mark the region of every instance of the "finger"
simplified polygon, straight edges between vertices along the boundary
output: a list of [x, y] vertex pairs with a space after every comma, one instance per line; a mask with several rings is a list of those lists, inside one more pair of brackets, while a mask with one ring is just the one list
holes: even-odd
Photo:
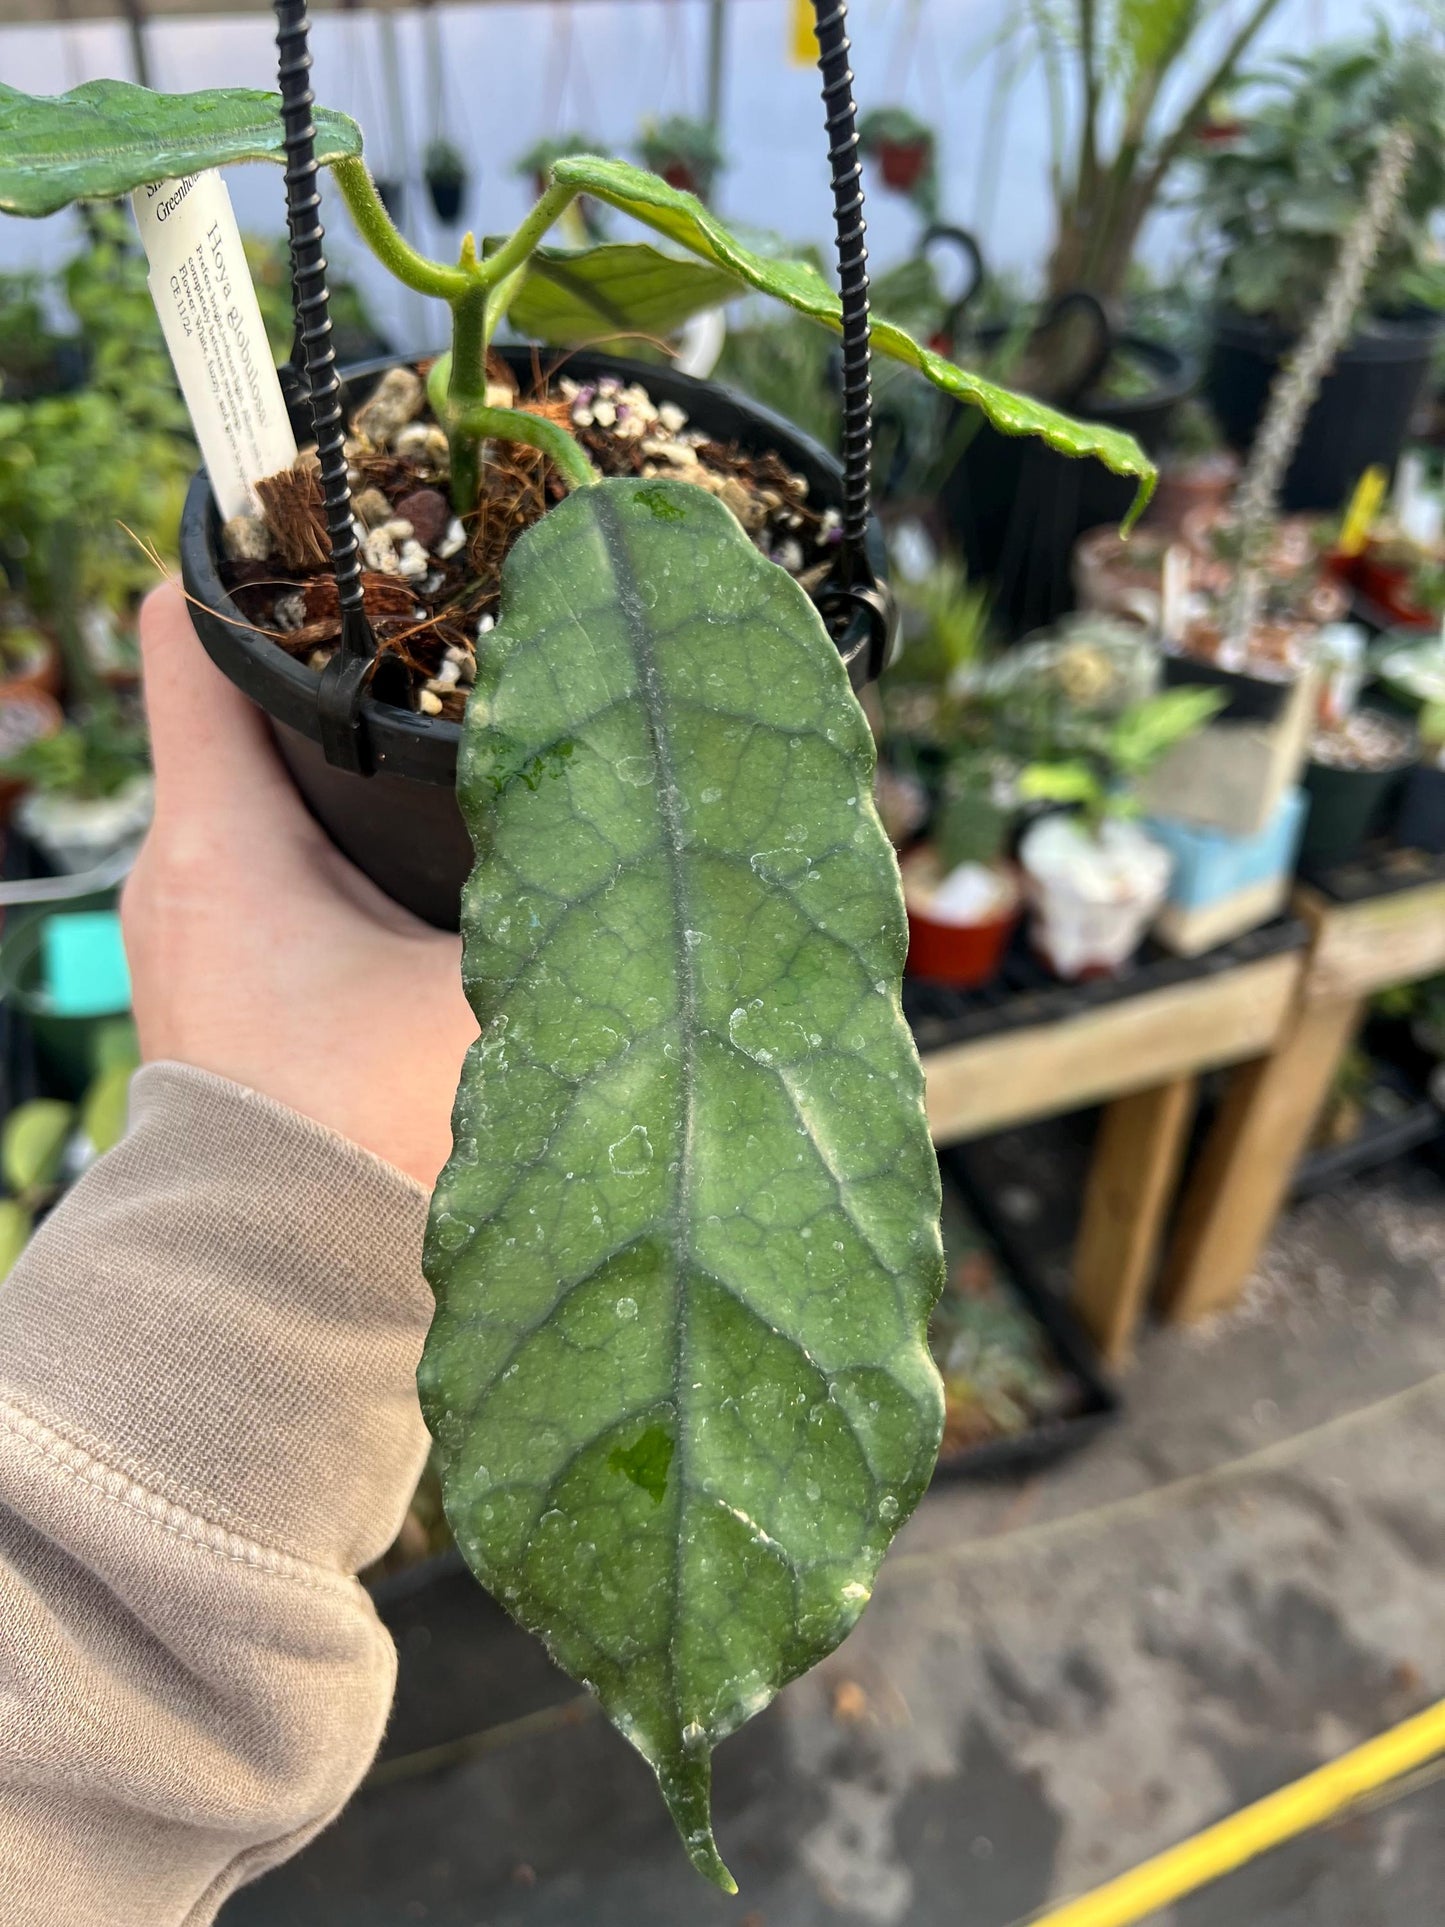
[[170, 582], [151, 592], [142, 606], [139, 622], [145, 698], [155, 770], [158, 813], [211, 811], [244, 803], [252, 810], [269, 806], [305, 813], [281, 765], [260, 712], [213, 664], [199, 641], [180, 585]]

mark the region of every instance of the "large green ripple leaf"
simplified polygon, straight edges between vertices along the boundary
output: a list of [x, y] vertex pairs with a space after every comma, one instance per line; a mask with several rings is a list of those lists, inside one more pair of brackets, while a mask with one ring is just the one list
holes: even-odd
[[539, 249], [529, 260], [527, 276], [509, 308], [510, 321], [525, 335], [550, 343], [575, 345], [627, 334], [668, 335], [700, 311], [728, 301], [744, 290], [741, 281], [729, 271], [694, 256], [678, 256], [644, 243], [605, 243], [587, 250]]
[[[285, 162], [279, 95], [250, 89], [222, 89], [174, 95], [155, 92], [128, 82], [102, 79], [57, 96], [32, 96], [0, 83], [0, 211], [25, 216], [46, 216], [78, 200], [113, 198], [150, 183], [232, 163], [260, 159]], [[361, 130], [344, 114], [316, 108], [316, 156], [324, 165], [362, 152]]]
[[614, 480], [576, 491], [514, 546], [468, 716], [458, 791], [478, 852], [463, 904], [466, 983], [482, 1032], [469, 1054], [454, 1113], [455, 1149], [435, 1193], [424, 1264], [438, 1304], [418, 1379], [456, 1541], [480, 1579], [581, 1679], [652, 1766], [695, 1865], [730, 1889], [710, 1825], [710, 1749], [843, 1638], [859, 1616], [890, 1538], [926, 1486], [940, 1437], [941, 1398], [924, 1331], [942, 1276], [937, 1172], [924, 1117], [920, 1068], [898, 1001], [906, 932], [895, 863], [871, 801], [872, 742], [835, 651], [803, 591], [757, 552], [717, 500], [686, 484]]
[[[761, 255], [742, 245], [697, 198], [628, 163], [579, 154], [555, 161], [550, 177], [612, 204], [699, 256], [728, 270], [749, 286], [836, 330], [842, 325], [839, 299], [818, 271], [809, 263]], [[1142, 512], [1152, 492], [1157, 473], [1135, 440], [1124, 432], [1100, 424], [1079, 422], [1037, 401], [989, 381], [924, 348], [894, 324], [875, 317], [870, 334], [875, 350], [916, 370], [957, 401], [978, 408], [1003, 434], [1036, 436], [1065, 455], [1094, 457], [1115, 473], [1139, 482], [1126, 527]]]

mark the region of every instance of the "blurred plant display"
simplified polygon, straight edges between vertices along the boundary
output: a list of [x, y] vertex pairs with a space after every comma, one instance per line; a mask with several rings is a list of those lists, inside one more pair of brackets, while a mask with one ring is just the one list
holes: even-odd
[[143, 722], [131, 707], [106, 691], [72, 713], [58, 733], [35, 740], [0, 761], [0, 778], [23, 781], [30, 790], [42, 795], [62, 795], [88, 802], [113, 798], [149, 769], [148, 739]]
[[908, 197], [928, 221], [937, 217], [939, 202], [936, 139], [933, 129], [904, 107], [886, 106], [866, 112], [859, 120], [859, 144], [864, 155], [877, 163], [884, 186]]
[[705, 202], [709, 200], [718, 175], [727, 164], [715, 129], [710, 123], [681, 115], [674, 115], [645, 123], [638, 139], [638, 154], [644, 166], [679, 190], [694, 193]]
[[133, 1020], [123, 1016], [99, 1026], [95, 1041], [95, 1075], [77, 1103], [46, 1097], [33, 1098], [11, 1109], [0, 1130], [0, 1279], [7, 1275], [28, 1242], [39, 1216], [56, 1202], [62, 1191], [95, 1160], [118, 1143], [125, 1129], [130, 1081], [141, 1059]]
[[185, 487], [196, 460], [186, 411], [179, 395], [146, 281], [146, 266], [126, 217], [104, 206], [90, 211], [88, 244], [60, 274], [49, 292], [74, 320], [73, 342], [84, 370], [84, 382], [66, 392], [12, 399], [8, 385], [0, 389], [0, 564], [34, 616], [53, 625], [73, 673], [84, 677], [83, 617], [94, 604], [126, 617], [138, 595], [156, 580], [156, 568], [141, 544], [167, 558], [174, 554]]
[[1382, 240], [1365, 291], [1366, 312], [1387, 317], [1416, 307], [1445, 308], [1445, 265], [1432, 232], [1432, 219], [1445, 205], [1445, 48], [1436, 34], [1399, 37], [1381, 20], [1368, 39], [1326, 44], [1308, 55], [1287, 55], [1253, 78], [1244, 93], [1241, 125], [1228, 140], [1199, 149], [1196, 201], [1200, 226], [1218, 255], [1216, 297], [1246, 315], [1272, 318], [1290, 330], [1299, 330], [1317, 304], [1360, 206], [1387, 131], [1398, 124], [1414, 134], [1414, 153], [1398, 210]]
[[1256, 0], [1239, 16], [1221, 0], [1032, 0], [1013, 14], [994, 55], [1014, 86], [1028, 73], [1042, 76], [1047, 100], [1055, 222], [1045, 288], [1050, 297], [1081, 287], [1113, 309], [1124, 295], [1141, 230], [1191, 143], [1211, 119], [1216, 99], [1231, 80], [1245, 52], [1277, 7], [1279, 0]]
[[[272, 357], [279, 365], [290, 359], [293, 343], [294, 326], [292, 310], [290, 255], [287, 244], [279, 239], [249, 235], [243, 237], [245, 257], [253, 279]], [[389, 352], [389, 345], [380, 334], [358, 286], [343, 276], [328, 276], [330, 321], [337, 360], [342, 367]]]

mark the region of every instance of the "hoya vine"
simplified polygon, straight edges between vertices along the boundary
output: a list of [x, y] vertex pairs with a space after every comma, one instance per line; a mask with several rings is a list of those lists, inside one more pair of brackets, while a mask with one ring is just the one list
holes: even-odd
[[[317, 160], [331, 169], [359, 231], [381, 262], [406, 286], [448, 303], [454, 333], [441, 419], [453, 448], [453, 497], [458, 506], [471, 506], [480, 440], [473, 411], [486, 403], [486, 349], [503, 319], [527, 292], [546, 237], [580, 195], [604, 202], [655, 230], [674, 250], [666, 254], [637, 244], [569, 257], [569, 280], [604, 297], [607, 277], [635, 275], [641, 257], [671, 295], [672, 324], [734, 292], [760, 291], [835, 331], [842, 325], [838, 299], [819, 272], [806, 262], [757, 254], [743, 245], [694, 197], [627, 163], [580, 154], [552, 161], [540, 197], [511, 235], [481, 254], [468, 234], [454, 265], [430, 260], [412, 247], [392, 224], [362, 159], [362, 133], [344, 114], [317, 109]], [[247, 89], [166, 95], [108, 79], [57, 97], [32, 97], [0, 84], [0, 209], [29, 216], [50, 213], [78, 199], [110, 198], [154, 180], [246, 159], [285, 160], [277, 96]], [[1129, 521], [1143, 511], [1155, 473], [1130, 436], [1104, 426], [1079, 423], [1029, 398], [1012, 393], [924, 348], [883, 318], [870, 330], [874, 350], [912, 367], [960, 403], [979, 408], [1002, 433], [1037, 436], [1063, 453], [1091, 457], [1139, 484]], [[484, 432], [530, 440], [515, 420]]]
[[[672, 327], [735, 293], [754, 289], [835, 330], [839, 300], [811, 266], [751, 252], [692, 196], [627, 164], [584, 155], [553, 160], [535, 205], [509, 237], [443, 264], [413, 250], [385, 214], [350, 120], [318, 110], [315, 143], [369, 246], [402, 283], [449, 306], [453, 342], [429, 373], [428, 399], [447, 436], [454, 507], [472, 513], [487, 443], [521, 441], [549, 455], [570, 491], [511, 547], [464, 726], [457, 797], [477, 854], [462, 906], [465, 986], [480, 1026], [455, 1100], [454, 1150], [433, 1197], [424, 1263], [437, 1306], [418, 1381], [456, 1542], [481, 1579], [597, 1696], [652, 1767], [695, 1866], [731, 1890], [710, 1818], [711, 1748], [841, 1640], [865, 1606], [889, 1541], [928, 1483], [943, 1416], [925, 1325], [942, 1280], [938, 1189], [919, 1066], [898, 997], [907, 935], [896, 865], [872, 800], [873, 741], [818, 611], [788, 573], [763, 557], [722, 502], [680, 479], [601, 479], [565, 426], [488, 392], [487, 349], [505, 318], [561, 341], [633, 327]], [[277, 98], [243, 91], [166, 97], [114, 81], [47, 100], [0, 87], [0, 207], [29, 216], [238, 160], [284, 158]], [[1142, 508], [1153, 473], [1132, 441], [993, 386], [875, 320], [871, 343], [1011, 434], [1033, 435], [1136, 479]], [[636, 218], [657, 239], [564, 254], [546, 238], [580, 195]]]

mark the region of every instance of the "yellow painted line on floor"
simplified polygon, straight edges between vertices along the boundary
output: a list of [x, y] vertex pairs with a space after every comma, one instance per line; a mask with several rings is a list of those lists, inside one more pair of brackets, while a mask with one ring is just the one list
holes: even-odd
[[1273, 1848], [1341, 1814], [1364, 1797], [1445, 1752], [1445, 1700], [1084, 1895], [1032, 1918], [1029, 1927], [1128, 1927]]

